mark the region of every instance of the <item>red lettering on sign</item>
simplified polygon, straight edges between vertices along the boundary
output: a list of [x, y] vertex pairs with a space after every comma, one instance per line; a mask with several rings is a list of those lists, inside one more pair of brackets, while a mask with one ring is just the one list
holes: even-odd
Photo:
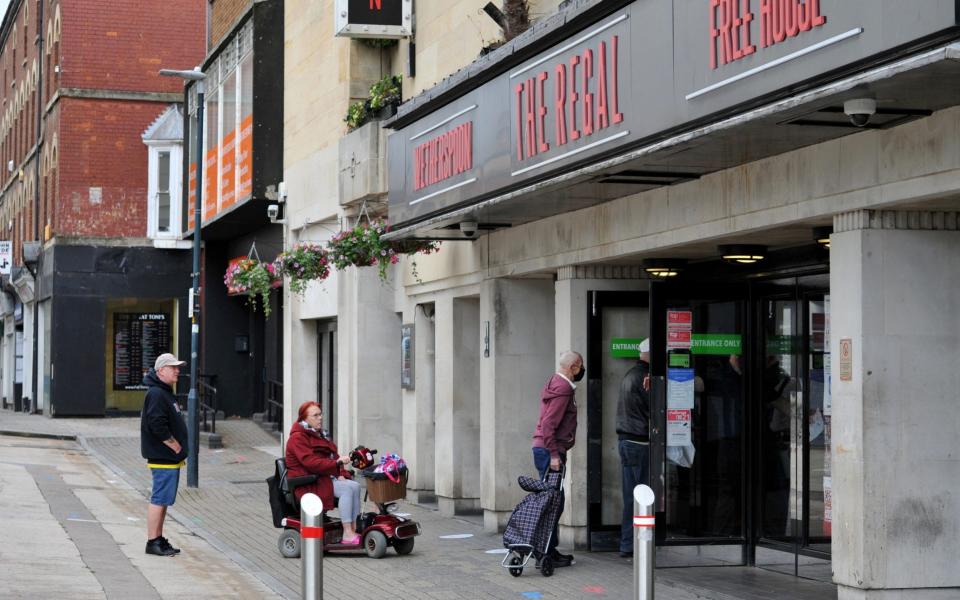
[[579, 97], [577, 90], [576, 68], [580, 61], [579, 55], [575, 55], [569, 59], [570, 71], [570, 91], [568, 104], [569, 108], [570, 124], [569, 136], [571, 140], [576, 140], [580, 138], [580, 132], [577, 128], [577, 122], [576, 118], [577, 104]]
[[556, 77], [555, 88], [555, 102], [554, 106], [555, 118], [556, 143], [564, 146], [567, 142], [567, 132], [565, 116], [566, 82], [566, 65], [563, 63], [558, 63], [555, 68]]
[[607, 98], [607, 73], [606, 42], [600, 42], [598, 51], [599, 59], [597, 94], [597, 130], [603, 129], [609, 126], [609, 116]]
[[592, 134], [594, 129], [593, 124], [594, 120], [593, 116], [594, 98], [594, 94], [589, 91], [589, 83], [593, 76], [593, 50], [587, 49], [583, 55], [583, 134], [587, 136]]
[[414, 190], [419, 190], [470, 170], [473, 166], [472, 145], [472, 122], [467, 122], [413, 149], [413, 168]]
[[382, 6], [381, 7], [382, 1], [383, 0], [370, 0], [370, 10], [381, 10]]
[[[516, 160], [521, 161], [591, 135], [614, 124], [624, 121], [624, 114], [619, 111], [618, 62], [619, 37], [612, 36], [594, 47], [580, 49], [577, 54], [560, 59], [554, 65], [519, 83], [513, 83], [512, 95]], [[551, 77], [553, 89], [551, 100], [547, 96]]]
[[613, 36], [612, 41], [612, 106], [613, 114], [612, 123], [617, 124], [624, 120], [624, 115], [619, 110], [618, 75], [618, 36]]
[[545, 121], [547, 110], [545, 103], [545, 82], [548, 78], [548, 71], [543, 71], [537, 77], [537, 96], [538, 100], [537, 107], [537, 144], [539, 152], [546, 152], [551, 148], [545, 139]]
[[[751, 6], [753, 0], [709, 0], [709, 34], [710, 38], [709, 61], [712, 70], [755, 53], [757, 48], [751, 41], [751, 24], [755, 19]], [[826, 17], [820, 14], [820, 0], [759, 0], [759, 10], [760, 48], [766, 48], [796, 36], [826, 23]]]

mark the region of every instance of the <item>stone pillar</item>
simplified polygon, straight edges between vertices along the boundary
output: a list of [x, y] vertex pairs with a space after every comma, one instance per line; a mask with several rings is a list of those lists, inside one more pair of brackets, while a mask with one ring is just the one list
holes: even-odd
[[375, 267], [351, 267], [339, 273], [338, 292], [338, 395], [336, 422], [336, 443], [344, 454], [358, 444], [378, 449], [380, 453], [395, 452], [402, 453], [402, 412], [400, 378], [400, 316], [393, 310], [394, 286], [392, 279], [382, 283]]
[[435, 308], [433, 303], [413, 305], [412, 313], [405, 321], [414, 323], [414, 390], [403, 390], [403, 440], [404, 458], [407, 462], [410, 470], [407, 499], [414, 502], [432, 501], [434, 497], [435, 474]]
[[486, 531], [502, 530], [512, 510], [524, 495], [515, 482], [520, 474], [535, 474], [531, 448], [531, 438], [539, 413], [539, 394], [544, 384], [556, 368], [554, 333], [554, 287], [552, 279], [496, 279], [483, 282], [481, 289], [480, 310], [481, 344], [484, 339], [489, 321], [490, 353], [480, 359], [480, 499]]
[[[960, 455], [958, 451], [960, 370], [956, 365], [960, 350], [960, 268], [960, 237], [958, 213], [871, 211], [856, 211], [835, 216], [831, 248], [831, 325], [833, 504], [832, 559], [839, 600], [960, 598], [960, 569], [956, 568], [960, 547]], [[841, 345], [851, 349], [849, 356], [841, 355]]]
[[[586, 359], [588, 341], [587, 330], [589, 291], [631, 291], [647, 289], [647, 280], [640, 279], [642, 270], [637, 266], [569, 266], [559, 269], [555, 286], [556, 300], [555, 307], [556, 355], [566, 350], [578, 351]], [[587, 380], [583, 379], [577, 387], [575, 398], [578, 404], [578, 428], [576, 434], [576, 444], [567, 456], [567, 472], [565, 484], [566, 504], [561, 520], [560, 544], [566, 547], [582, 548], [588, 546], [587, 451]]]
[[440, 512], [447, 516], [479, 509], [479, 461], [480, 380], [479, 373], [481, 348], [480, 333], [480, 299], [444, 297], [436, 302], [437, 341], [436, 464], [436, 493]]

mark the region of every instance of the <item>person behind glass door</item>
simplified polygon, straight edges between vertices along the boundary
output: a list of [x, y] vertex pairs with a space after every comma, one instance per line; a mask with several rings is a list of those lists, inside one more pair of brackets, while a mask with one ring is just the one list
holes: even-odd
[[343, 527], [342, 544], [357, 545], [361, 540], [355, 529], [356, 520], [361, 508], [360, 495], [360, 485], [352, 479], [352, 474], [344, 466], [350, 462], [350, 455], [340, 455], [337, 447], [322, 428], [322, 412], [317, 402], [309, 401], [301, 405], [298, 412], [298, 421], [292, 425], [286, 446], [285, 459], [289, 478], [315, 474], [320, 476], [315, 483], [295, 488], [295, 495], [299, 501], [305, 493], [313, 493], [320, 497], [325, 507], [333, 507], [333, 497], [339, 498], [339, 511]]
[[[534, 463], [542, 480], [548, 470], [557, 471], [566, 463], [567, 452], [574, 446], [577, 423], [577, 406], [574, 396], [577, 383], [583, 378], [585, 371], [581, 354], [571, 351], [564, 351], [560, 356], [558, 370], [546, 383], [541, 393], [540, 413], [532, 440], [532, 448]], [[563, 511], [564, 497], [561, 489], [561, 508], [558, 512], [548, 552], [555, 567], [563, 567], [574, 564], [574, 556], [559, 553], [557, 549], [558, 524]]]
[[619, 547], [620, 557], [631, 557], [633, 553], [633, 489], [640, 484], [649, 485], [649, 417], [650, 413], [649, 392], [650, 383], [649, 374], [649, 339], [644, 339], [639, 346], [638, 362], [624, 375], [620, 387], [616, 419], [616, 428], [622, 473], [622, 494], [623, 502], [621, 532]]

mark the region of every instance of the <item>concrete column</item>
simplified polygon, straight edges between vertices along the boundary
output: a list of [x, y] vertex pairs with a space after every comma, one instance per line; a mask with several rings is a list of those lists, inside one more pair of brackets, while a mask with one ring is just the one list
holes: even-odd
[[413, 305], [412, 313], [405, 321], [414, 323], [414, 390], [403, 390], [403, 455], [409, 466], [408, 499], [415, 502], [433, 501], [435, 484], [435, 310], [433, 303]]
[[2, 391], [2, 395], [8, 405], [12, 407], [14, 400], [15, 356], [15, 326], [12, 314], [4, 316], [4, 327], [2, 361]]
[[479, 435], [480, 401], [479, 358], [482, 351], [480, 340], [480, 312], [479, 299], [444, 297], [436, 302], [437, 341], [436, 466], [436, 492], [440, 512], [449, 516], [479, 509]]
[[539, 394], [544, 384], [556, 368], [554, 333], [554, 288], [552, 280], [517, 279], [486, 280], [481, 287], [480, 311], [481, 331], [486, 332], [486, 323], [490, 322], [490, 356], [481, 358], [480, 375], [481, 406], [480, 411], [480, 496], [486, 531], [502, 530], [513, 508], [525, 494], [517, 487], [516, 480], [519, 474], [535, 474], [531, 448], [531, 438], [539, 413]]
[[35, 410], [37, 405], [33, 385], [33, 359], [36, 349], [36, 341], [34, 337], [34, 302], [23, 303], [23, 356], [22, 367], [23, 381], [22, 394], [24, 398], [29, 398], [29, 404], [31, 411]]
[[[648, 281], [640, 279], [640, 267], [618, 266], [572, 266], [560, 268], [555, 286], [556, 301], [555, 306], [555, 356], [568, 349], [581, 353], [585, 361], [588, 342], [587, 327], [590, 291], [629, 291], [644, 290], [648, 288]], [[560, 541], [562, 546], [579, 548], [588, 546], [587, 455], [587, 381], [583, 380], [578, 386], [575, 396], [578, 406], [578, 426], [575, 445], [568, 454], [567, 473], [565, 484], [566, 504], [561, 520]], [[617, 484], [619, 484], [619, 467], [616, 467]]]
[[393, 309], [394, 284], [392, 279], [381, 283], [376, 268], [361, 268], [351, 267], [339, 274], [338, 291], [338, 396], [336, 422], [336, 443], [344, 453], [359, 444], [378, 449], [380, 453], [395, 452], [402, 453], [402, 412], [400, 380], [400, 316]]
[[[831, 326], [833, 502], [833, 569], [839, 600], [960, 598], [960, 570], [956, 569], [960, 548], [960, 454], [957, 449], [960, 414], [958, 407], [960, 339], [960, 269], [960, 236], [957, 213], [858, 211], [835, 216], [831, 245]], [[849, 359], [840, 352], [849, 342]]]
[[282, 366], [284, 384], [283, 389], [283, 402], [284, 406], [282, 427], [281, 431], [284, 442], [296, 416], [299, 406], [304, 402], [310, 400], [318, 401], [318, 356], [316, 320], [302, 320], [301, 313], [302, 302], [294, 295], [286, 291], [284, 298], [286, 304], [283, 314], [283, 355], [285, 359]]

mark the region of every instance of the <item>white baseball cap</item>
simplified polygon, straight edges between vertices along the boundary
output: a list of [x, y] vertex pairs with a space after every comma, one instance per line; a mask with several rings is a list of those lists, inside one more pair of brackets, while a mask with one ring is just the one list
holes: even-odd
[[178, 360], [177, 357], [170, 353], [164, 353], [156, 358], [154, 369], [156, 371], [163, 367], [170, 366], [183, 366], [187, 362]]
[[642, 353], [649, 353], [649, 338], [644, 338], [639, 345], [639, 352]]

